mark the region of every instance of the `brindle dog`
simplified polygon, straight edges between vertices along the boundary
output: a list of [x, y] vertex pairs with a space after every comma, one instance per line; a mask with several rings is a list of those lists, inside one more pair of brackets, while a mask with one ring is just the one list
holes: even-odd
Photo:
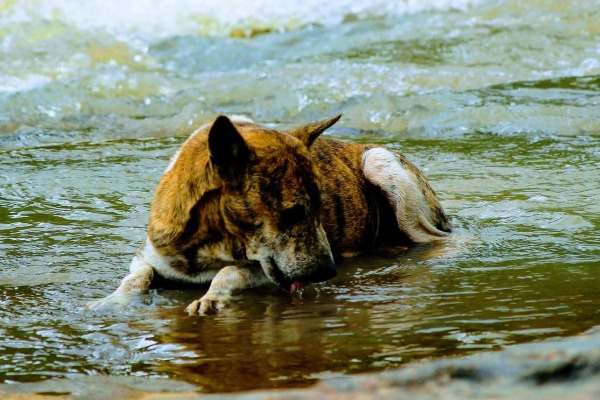
[[232, 119], [222, 116], [193, 133], [171, 160], [157, 188], [152, 202], [147, 237], [132, 261], [130, 271], [113, 294], [88, 306], [93, 309], [108, 303], [126, 303], [128, 293], [148, 290], [156, 274], [168, 280], [192, 283], [211, 283], [204, 296], [190, 304], [186, 310], [190, 315], [211, 313], [226, 307], [234, 291], [270, 283], [289, 291], [296, 291], [310, 282], [323, 282], [336, 276], [335, 256], [349, 256], [381, 247], [406, 242], [431, 242], [447, 237], [452, 227], [436, 196], [421, 171], [404, 157], [379, 146], [367, 146], [318, 137], [342, 116], [338, 115], [332, 118], [286, 131], [268, 129], [244, 119]]

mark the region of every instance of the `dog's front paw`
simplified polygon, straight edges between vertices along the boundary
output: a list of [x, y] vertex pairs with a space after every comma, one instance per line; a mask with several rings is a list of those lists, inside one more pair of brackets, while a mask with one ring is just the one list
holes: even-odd
[[92, 311], [102, 311], [120, 309], [124, 309], [128, 307], [132, 302], [134, 298], [133, 294], [125, 293], [119, 293], [117, 294], [112, 294], [104, 298], [90, 302], [85, 305], [85, 309]]
[[230, 304], [227, 298], [221, 296], [211, 295], [207, 294], [201, 298], [192, 302], [187, 306], [186, 311], [190, 316], [197, 315], [205, 315], [214, 314], [226, 308]]

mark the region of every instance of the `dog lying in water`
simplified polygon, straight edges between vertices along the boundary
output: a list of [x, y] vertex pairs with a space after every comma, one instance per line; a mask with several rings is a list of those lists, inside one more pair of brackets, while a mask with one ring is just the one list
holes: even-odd
[[147, 236], [131, 263], [130, 271], [113, 294], [88, 306], [93, 309], [115, 302], [123, 302], [124, 295], [148, 290], [156, 274], [168, 280], [211, 285], [205, 295], [191, 303], [185, 310], [191, 315], [212, 313], [226, 307], [235, 291], [266, 284], [274, 284], [291, 293], [312, 282], [326, 281], [337, 274], [334, 256], [350, 256], [378, 248], [408, 242], [431, 242], [446, 238], [452, 228], [447, 216], [422, 172], [402, 155], [396, 155], [382, 147], [356, 144], [318, 137], [321, 133], [338, 121], [340, 114], [332, 118], [286, 131], [268, 129], [244, 119], [221, 116], [192, 134], [171, 160], [156, 190], [151, 207]]

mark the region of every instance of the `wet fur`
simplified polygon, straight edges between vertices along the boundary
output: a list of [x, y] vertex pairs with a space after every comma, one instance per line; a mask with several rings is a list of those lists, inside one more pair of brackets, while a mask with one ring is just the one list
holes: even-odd
[[211, 283], [208, 293], [188, 306], [189, 314], [206, 314], [226, 307], [233, 291], [272, 282], [291, 291], [307, 283], [328, 280], [336, 274], [333, 256], [347, 256], [405, 242], [428, 242], [446, 238], [451, 226], [435, 194], [422, 173], [402, 155], [396, 155], [381, 147], [361, 145], [317, 137], [341, 116], [283, 132], [268, 129], [245, 120], [231, 120], [221, 115], [211, 124], [199, 129], [185, 142], [170, 162], [156, 190], [152, 203], [146, 240], [132, 261], [130, 272], [113, 295], [89, 306], [94, 308], [123, 300], [123, 294], [147, 290], [155, 275], [171, 280], [195, 283]]

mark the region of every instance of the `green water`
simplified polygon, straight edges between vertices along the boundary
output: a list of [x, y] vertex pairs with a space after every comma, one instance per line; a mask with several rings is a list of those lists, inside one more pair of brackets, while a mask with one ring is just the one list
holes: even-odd
[[[294, 10], [282, 15], [214, 20], [204, 31], [195, 26], [206, 17], [196, 9], [178, 26], [161, 26], [158, 15], [146, 25], [84, 26], [88, 18], [42, 8], [37, 15], [34, 1], [0, 3], [0, 383], [36, 382], [56, 378], [76, 379], [90, 375], [153, 378], [153, 382], [185, 381], [203, 393], [278, 387], [301, 387], [336, 376], [400, 367], [408, 363], [498, 349], [517, 343], [577, 335], [600, 324], [600, 244], [596, 230], [600, 222], [600, 9], [597, 1], [464, 1], [428, 1], [422, 8], [406, 1], [408, 11], [384, 14], [368, 9], [353, 14], [344, 1], [339, 19], [334, 5], [326, 9], [327, 23], [318, 23]], [[345, 116], [329, 133], [345, 140], [384, 143], [409, 157], [425, 171], [457, 229], [447, 244], [417, 247], [401, 255], [382, 254], [341, 261], [339, 277], [306, 290], [301, 298], [276, 291], [240, 293], [228, 311], [209, 318], [187, 317], [182, 310], [206, 289], [158, 289], [138, 298], [130, 310], [94, 314], [83, 309], [85, 302], [105, 296], [118, 285], [144, 235], [152, 193], [171, 155], [193, 129], [221, 113], [246, 115], [257, 121], [285, 127], [327, 117], [341, 111]], [[67, 0], [48, 3], [60, 10], [70, 4]], [[237, 39], [241, 31], [252, 37]]]

